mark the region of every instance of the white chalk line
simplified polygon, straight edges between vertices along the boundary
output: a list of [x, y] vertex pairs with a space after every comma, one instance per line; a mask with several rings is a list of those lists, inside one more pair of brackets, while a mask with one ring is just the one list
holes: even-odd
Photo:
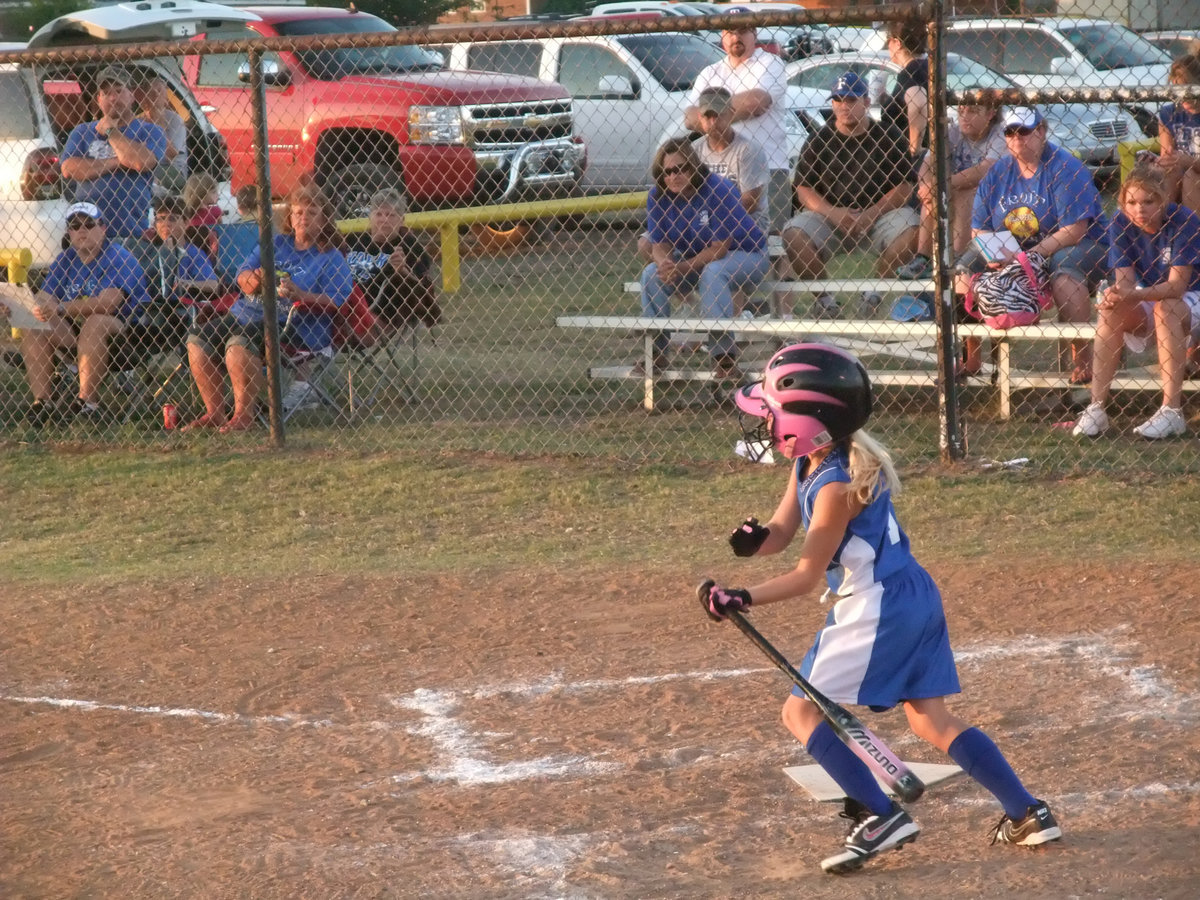
[[[322, 729], [368, 728], [385, 731], [400, 729], [431, 741], [444, 763], [420, 772], [392, 775], [388, 780], [395, 784], [425, 779], [468, 786], [506, 783], [532, 778], [589, 777], [613, 772], [625, 765], [579, 754], [550, 756], [500, 764], [490, 760], [482, 739], [501, 735], [475, 734], [455, 715], [465, 701], [510, 697], [539, 699], [552, 694], [618, 690], [634, 686], [743, 677], [773, 670], [764, 668], [741, 668], [571, 681], [556, 673], [531, 682], [520, 682], [456, 690], [421, 688], [402, 696], [387, 698], [394, 706], [418, 713], [421, 718], [415, 725], [384, 722], [343, 723], [288, 713], [258, 716], [191, 708], [125, 704], [43, 696], [4, 696], [0, 699], [15, 703], [45, 705], [81, 711], [107, 711], [168, 718], [195, 719], [208, 723]], [[1181, 696], [1152, 666], [1125, 667], [1120, 663], [1127, 658], [1108, 638], [1116, 634], [1109, 631], [1108, 636], [1080, 635], [1049, 639], [1022, 637], [1005, 643], [968, 648], [955, 654], [959, 664], [974, 665], [1012, 657], [1074, 656], [1103, 673], [1120, 679], [1140, 702], [1137, 711], [1156, 715], [1197, 702], [1195, 698]], [[692, 765], [713, 754], [706, 753], [686, 759], [676, 754], [671, 765]], [[1130, 710], [1107, 711], [1103, 718], [1129, 718]]]

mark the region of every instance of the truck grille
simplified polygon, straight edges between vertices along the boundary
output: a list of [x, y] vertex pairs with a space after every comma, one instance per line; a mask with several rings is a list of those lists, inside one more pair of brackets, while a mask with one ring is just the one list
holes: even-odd
[[1124, 139], [1128, 134], [1128, 126], [1126, 122], [1118, 119], [1112, 120], [1097, 120], [1089, 123], [1088, 129], [1095, 138], [1102, 141], [1119, 140]]
[[481, 150], [496, 150], [519, 146], [534, 141], [558, 138], [571, 137], [573, 132], [573, 116], [570, 99], [488, 104], [466, 107], [466, 129], [468, 145]]

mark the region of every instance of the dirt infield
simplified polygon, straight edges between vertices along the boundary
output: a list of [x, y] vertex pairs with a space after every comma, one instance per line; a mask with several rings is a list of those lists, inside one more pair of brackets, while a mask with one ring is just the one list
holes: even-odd
[[[75, 588], [7, 597], [3, 608], [0, 680], [0, 895], [6, 898], [135, 897], [731, 898], [736, 897], [1196, 897], [1200, 877], [1196, 835], [1200, 820], [1200, 665], [1196, 657], [1195, 571], [1023, 571], [995, 561], [985, 568], [932, 569], [944, 588], [966, 696], [954, 708], [991, 732], [1036, 793], [1051, 800], [1067, 834], [1062, 844], [1032, 851], [987, 843], [1000, 811], [988, 794], [963, 777], [937, 786], [912, 810], [925, 828], [920, 840], [848, 877], [823, 876], [818, 865], [845, 833], [835, 807], [809, 801], [780, 770], [808, 760], [777, 721], [788, 684], [733, 627], [708, 624], [677, 577], [623, 569], [432, 580], [328, 579], [287, 584], [213, 580]], [[798, 659], [824, 613], [813, 604], [762, 609], [753, 619], [781, 649]], [[902, 734], [902, 716], [895, 712], [868, 719], [907, 758], [941, 762], [937, 753]]]

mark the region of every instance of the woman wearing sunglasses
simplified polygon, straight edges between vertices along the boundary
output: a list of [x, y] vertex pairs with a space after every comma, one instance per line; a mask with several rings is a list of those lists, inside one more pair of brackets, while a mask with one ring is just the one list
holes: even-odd
[[[55, 412], [64, 419], [102, 420], [103, 414], [99, 401], [99, 387], [108, 366], [111, 342], [136, 318], [138, 307], [149, 302], [144, 272], [131, 252], [109, 238], [99, 208], [90, 202], [78, 202], [67, 208], [65, 247], [49, 267], [32, 314], [46, 324], [44, 328], [27, 330], [20, 342], [27, 380], [34, 399], [26, 414], [26, 420], [37, 428], [45, 424]], [[63, 409], [53, 411], [52, 400], [55, 353], [61, 348], [75, 348], [79, 377], [79, 396]]]
[[[653, 261], [641, 273], [642, 315], [652, 317], [671, 316], [671, 297], [694, 290], [699, 292], [700, 316], [707, 318], [730, 318], [733, 313], [733, 293], [739, 289], [750, 293], [762, 280], [770, 268], [765, 235], [741, 203], [739, 191], [732, 182], [711, 172], [699, 159], [688, 137], [678, 137], [665, 142], [656, 152], [651, 169], [653, 184], [647, 203], [648, 231]], [[717, 377], [737, 377], [736, 348], [732, 334], [723, 333], [708, 342]], [[653, 369], [666, 368], [668, 336], [662, 331], [654, 339]]]
[[[1049, 290], [1062, 322], [1087, 322], [1091, 313], [1090, 297], [1105, 269], [1107, 250], [1106, 224], [1101, 198], [1088, 169], [1080, 160], [1048, 140], [1046, 121], [1036, 108], [1014, 107], [1001, 119], [1008, 155], [998, 160], [984, 176], [976, 192], [971, 220], [973, 237], [985, 233], [1010, 233], [1020, 251], [1034, 251], [1050, 261]], [[1080, 340], [1072, 344], [1073, 369], [1069, 380], [1073, 384], [1087, 384], [1092, 378], [1091, 343]], [[990, 263], [976, 250], [969, 249], [959, 261], [959, 271], [978, 272], [987, 267], [1001, 267], [1014, 258], [1018, 250], [1004, 249]], [[979, 372], [978, 344], [969, 347], [965, 365], [967, 372]], [[955, 291], [965, 295], [969, 278], [960, 276]]]

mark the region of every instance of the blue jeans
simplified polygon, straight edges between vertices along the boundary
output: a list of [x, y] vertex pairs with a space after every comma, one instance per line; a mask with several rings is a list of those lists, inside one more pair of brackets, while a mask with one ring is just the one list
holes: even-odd
[[[766, 249], [760, 251], [730, 251], [723, 257], [707, 264], [699, 273], [694, 273], [669, 286], [659, 280], [657, 264], [651, 262], [640, 276], [642, 312], [645, 317], [669, 317], [671, 313], [670, 299], [672, 295], [698, 289], [700, 300], [700, 315], [705, 318], [730, 318], [733, 313], [733, 291], [739, 289], [753, 289], [764, 279], [769, 269], [769, 258]], [[712, 357], [736, 356], [736, 346], [731, 333], [723, 333], [710, 343]], [[656, 350], [665, 351], [670, 337], [664, 332], [655, 337], [654, 344]]]

